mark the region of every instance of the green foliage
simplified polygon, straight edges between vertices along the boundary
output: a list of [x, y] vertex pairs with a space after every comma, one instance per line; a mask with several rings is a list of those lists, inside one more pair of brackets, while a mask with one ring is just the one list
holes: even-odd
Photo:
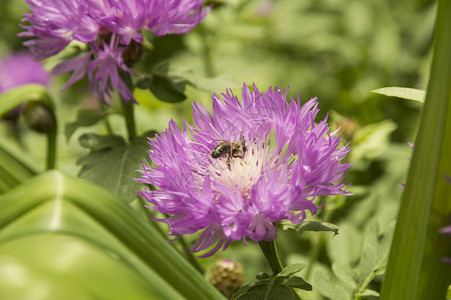
[[186, 99], [185, 90], [185, 83], [177, 78], [172, 76], [168, 74], [169, 68], [168, 64], [163, 64], [153, 71], [151, 75], [143, 78], [138, 81], [137, 86], [143, 89], [149, 89], [156, 97], [158, 99], [165, 102], [174, 103], [180, 102]]
[[282, 269], [279, 273], [272, 276], [265, 273], [257, 275], [258, 282], [248, 284], [239, 289], [232, 297], [233, 300], [238, 300], [263, 299], [267, 300], [272, 299], [282, 299], [286, 300], [293, 299], [298, 299], [298, 296], [294, 294], [296, 292], [291, 288], [296, 288], [309, 291], [312, 290], [312, 286], [300, 277], [294, 275], [306, 267], [306, 264], [292, 264]]
[[92, 109], [81, 109], [77, 112], [77, 116], [75, 121], [66, 124], [64, 131], [64, 132], [67, 139], [68, 141], [72, 135], [77, 129], [81, 127], [90, 126], [94, 125], [101, 120], [106, 117], [106, 115], [96, 110]]
[[451, 106], [450, 102], [451, 92], [451, 2], [439, 0], [435, 37], [434, 54], [431, 69], [431, 75], [420, 125], [405, 190], [403, 196], [386, 275], [382, 291], [382, 299], [443, 299], [446, 294], [446, 290], [451, 280], [451, 273], [448, 265], [443, 263], [439, 258], [451, 254], [451, 238], [438, 234], [440, 228], [449, 225], [451, 210], [451, 184], [444, 179], [445, 175], [451, 174], [451, 158], [449, 150], [451, 146]]
[[130, 202], [136, 197], [135, 191], [140, 189], [141, 184], [133, 180], [134, 177], [140, 177], [136, 170], [142, 169], [142, 164], [150, 147], [148, 143], [148, 138], [151, 134], [135, 138], [128, 145], [122, 137], [118, 136], [102, 136], [94, 134], [86, 134], [80, 137], [80, 145], [90, 150], [89, 154], [80, 158], [76, 163], [81, 166], [78, 176], [105, 188], [115, 194]]
[[392, 97], [396, 97], [404, 99], [411, 100], [423, 103], [426, 95], [426, 91], [411, 88], [395, 87], [384, 87], [386, 88], [382, 88], [370, 91], [374, 93]]
[[384, 274], [394, 229], [394, 222], [387, 226], [381, 230], [377, 222], [373, 222], [368, 227], [365, 233], [365, 238], [361, 251], [359, 263], [355, 267], [351, 260], [345, 261], [341, 261], [341, 256], [337, 256], [336, 260], [333, 261], [332, 272], [324, 267], [318, 267], [314, 270], [313, 279], [313, 286], [316, 287], [321, 294], [332, 299], [370, 299], [370, 297], [378, 296], [379, 293], [369, 288], [370, 284], [376, 276]]
[[[190, 105], [194, 99], [210, 107], [212, 92], [221, 93], [231, 87], [237, 95], [243, 83], [255, 83], [262, 91], [271, 86], [290, 87], [289, 96], [299, 91], [301, 103], [314, 96], [319, 96], [320, 118], [332, 110], [356, 123], [354, 134], [343, 139], [352, 149], [348, 161], [354, 164], [347, 175], [346, 183], [353, 183], [349, 189], [353, 196], [317, 198], [322, 206], [317, 215], [297, 226], [283, 222], [279, 231], [277, 241], [281, 255], [290, 263], [308, 263], [298, 277], [293, 274], [283, 277], [260, 273], [256, 282], [243, 286], [239, 299], [296, 299], [294, 287], [303, 300], [378, 299], [393, 229], [411, 151], [406, 142], [415, 140], [419, 110], [425, 109], [425, 115], [415, 147], [412, 169], [403, 203], [416, 206], [402, 209], [391, 258], [392, 270], [386, 274], [383, 296], [392, 299], [440, 299], [451, 281], [438, 257], [449, 256], [449, 236], [436, 234], [439, 227], [447, 226], [451, 191], [442, 175], [449, 174], [450, 118], [448, 64], [450, 25], [436, 31], [444, 36], [436, 39], [446, 44], [436, 56], [426, 102], [423, 106], [411, 101], [393, 101], [384, 96], [392, 96], [419, 101], [424, 98], [429, 67], [429, 51], [436, 9], [434, 1], [286, 0], [207, 1], [215, 5], [204, 22], [188, 34], [157, 37], [145, 31], [145, 54], [133, 67], [137, 87], [134, 91], [140, 105], [135, 107], [137, 137], [128, 142], [123, 118], [118, 115], [118, 99], [114, 94], [110, 106], [102, 108], [87, 92], [79, 92], [87, 84], [83, 81], [63, 92], [58, 92], [68, 77], [56, 77], [49, 91], [38, 85], [27, 85], [0, 94], [0, 115], [30, 100], [49, 101], [52, 94], [59, 128], [63, 128], [67, 139], [57, 138], [57, 167], [66, 174], [78, 174], [84, 181], [56, 172], [36, 177], [45, 158], [43, 139], [24, 128], [22, 119], [0, 123], [0, 196], [0, 222], [5, 222], [0, 233], [0, 273], [4, 279], [0, 286], [0, 298], [16, 299], [41, 286], [47, 287], [49, 299], [106, 298], [221, 299], [219, 295], [179, 254], [152, 229], [142, 201], [135, 201], [139, 213], [127, 206], [142, 186], [132, 179], [137, 177], [150, 147], [143, 131], [166, 128], [169, 118], [191, 120]], [[20, 48], [23, 41], [16, 37], [20, 17], [26, 9], [23, 0], [0, 0], [0, 55]], [[208, 259], [196, 260], [207, 269], [217, 257], [233, 257], [245, 265], [247, 282], [253, 282], [255, 273], [266, 266], [255, 249], [238, 243]], [[72, 43], [58, 57], [45, 60], [48, 69], [66, 57], [77, 55], [83, 44]], [[333, 114], [328, 123], [335, 129], [343, 125]], [[11, 270], [23, 270], [23, 276], [10, 277]], [[185, 247], [192, 246], [195, 236], [187, 239]], [[377, 89], [386, 86], [410, 86], [416, 89], [394, 87]], [[161, 230], [165, 236], [168, 228], [161, 225]], [[449, 7], [438, 12], [448, 13]]]
[[127, 298], [146, 299], [222, 299], [221, 295], [191, 266], [184, 260], [176, 250], [128, 206], [124, 201], [105, 190], [81, 180], [72, 178], [57, 171], [51, 171], [38, 176], [0, 197], [0, 272], [5, 279], [0, 284], [0, 298], [5, 299], [21, 299], [40, 294], [46, 299], [78, 299], [88, 297], [103, 299], [122, 299]]
[[37, 171], [26, 163], [14, 156], [12, 153], [2, 146], [0, 141], [0, 195], [12, 188], [24, 182], [28, 179], [37, 174]]
[[33, 100], [46, 102], [51, 105], [46, 89], [43, 85], [37, 84], [28, 84], [13, 88], [8, 90], [0, 94], [0, 116], [1, 116], [22, 104]]
[[306, 220], [299, 224], [294, 224], [288, 221], [283, 221], [279, 222], [280, 227], [284, 230], [286, 230], [291, 229], [296, 231], [300, 234], [304, 232], [305, 231], [330, 231], [334, 232], [334, 235], [338, 234], [338, 228], [336, 225], [329, 223], [322, 222], [313, 220]]

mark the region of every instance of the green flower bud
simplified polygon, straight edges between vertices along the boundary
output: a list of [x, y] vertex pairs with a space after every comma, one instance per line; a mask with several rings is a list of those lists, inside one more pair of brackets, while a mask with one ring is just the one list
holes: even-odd
[[26, 105], [22, 115], [27, 126], [32, 130], [41, 133], [48, 133], [56, 128], [56, 120], [53, 112], [48, 105], [43, 102], [32, 100], [34, 101], [29, 101]]

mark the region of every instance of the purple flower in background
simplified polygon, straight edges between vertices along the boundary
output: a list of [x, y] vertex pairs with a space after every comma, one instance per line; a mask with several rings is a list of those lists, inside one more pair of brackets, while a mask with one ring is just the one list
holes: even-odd
[[91, 84], [97, 96], [105, 102], [105, 98], [113, 88], [117, 89], [125, 101], [136, 101], [124, 82], [119, 75], [119, 69], [128, 73], [133, 74], [129, 68], [125, 66], [124, 60], [143, 40], [142, 30], [149, 30], [158, 36], [169, 34], [181, 34], [189, 32], [204, 18], [208, 10], [202, 10], [204, 3], [200, 0], [77, 0], [26, 0], [32, 12], [25, 15], [23, 28], [27, 31], [20, 34], [21, 37], [32, 38], [24, 43], [39, 60], [60, 53], [72, 40], [89, 44], [88, 52], [80, 56], [63, 62], [54, 69], [55, 74], [73, 72], [65, 88], [77, 81], [87, 74]]
[[33, 56], [27, 53], [15, 53], [3, 57], [0, 62], [0, 93], [12, 88], [22, 85], [32, 83], [38, 83], [44, 85], [48, 85], [50, 80], [50, 76], [47, 71], [44, 70], [41, 63], [37, 62]]
[[150, 142], [152, 149], [148, 154], [155, 167], [144, 162], [141, 178], [135, 180], [154, 185], [158, 190], [145, 189], [138, 193], [154, 206], [149, 207], [170, 217], [156, 220], [169, 224], [171, 235], [179, 236], [204, 230], [200, 238], [191, 251], [198, 252], [213, 246], [203, 257], [211, 255], [221, 248], [226, 249], [231, 241], [244, 241], [248, 238], [254, 241], [273, 241], [276, 237], [275, 221], [288, 220], [299, 224], [306, 216], [306, 210], [314, 215], [319, 207], [312, 202], [316, 196], [341, 194], [348, 195], [343, 182], [346, 171], [351, 164], [339, 164], [350, 150], [347, 146], [339, 148], [339, 137], [336, 132], [329, 133], [327, 118], [315, 125], [314, 120], [319, 111], [316, 97], [302, 105], [291, 98], [286, 102], [286, 92], [270, 88], [264, 93], [259, 92], [255, 84], [252, 91], [244, 84], [241, 103], [229, 89], [221, 98], [213, 94], [213, 113], [197, 102], [193, 104], [194, 127], [184, 122], [183, 132], [179, 130], [173, 119], [169, 124], [169, 128]]
[[[18, 53], [11, 54], [2, 58], [0, 62], [0, 93], [4, 92], [12, 88], [25, 84], [36, 83], [44, 85], [48, 85], [50, 81], [50, 76], [48, 72], [44, 70], [41, 63], [36, 61], [36, 60], [31, 54], [23, 52]], [[16, 108], [5, 116], [10, 117], [18, 115], [20, 112], [20, 108]]]

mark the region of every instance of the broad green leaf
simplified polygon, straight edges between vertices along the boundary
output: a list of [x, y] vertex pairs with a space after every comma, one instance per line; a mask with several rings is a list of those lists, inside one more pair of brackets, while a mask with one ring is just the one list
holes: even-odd
[[334, 232], [334, 235], [338, 234], [338, 228], [336, 225], [329, 223], [312, 220], [307, 220], [299, 224], [294, 224], [288, 221], [285, 221], [285, 220], [278, 223], [283, 230], [292, 229], [296, 231], [301, 234], [305, 231], [330, 231]]
[[380, 299], [407, 299], [411, 300], [430, 299], [444, 299], [446, 295], [446, 290], [451, 280], [450, 267], [442, 262], [439, 257], [451, 254], [451, 239], [447, 236], [438, 234], [439, 230], [449, 224], [449, 217], [451, 213], [451, 185], [442, 176], [451, 174], [451, 39], [451, 1], [445, 0], [438, 0], [433, 56], [427, 93], [413, 153], [412, 161], [402, 201]]
[[410, 100], [417, 101], [423, 103], [426, 95], [426, 91], [412, 88], [398, 87], [386, 87], [374, 90], [370, 91], [374, 93], [392, 97], [396, 97], [405, 99]]
[[324, 267], [316, 264], [313, 271], [313, 285], [314, 289], [322, 295], [331, 299], [338, 300], [349, 300], [352, 294], [352, 289], [347, 289], [345, 285], [328, 270]]
[[0, 94], [0, 116], [10, 111], [21, 104], [33, 100], [37, 100], [44, 101], [51, 105], [49, 98], [44, 85], [36, 84], [26, 84], [28, 85], [23, 85], [8, 90]]
[[254, 283], [249, 284], [242, 287], [233, 295], [232, 299], [237, 299], [241, 300], [246, 299], [296, 299], [293, 293], [296, 293], [289, 288], [297, 288], [309, 291], [312, 290], [312, 286], [300, 277], [292, 276], [306, 267], [306, 264], [301, 264], [293, 264], [286, 267], [275, 276], [270, 276], [265, 273], [259, 273], [257, 277], [260, 280]]
[[326, 248], [328, 255], [332, 262], [338, 263], [344, 265], [353, 265], [358, 262], [361, 256], [361, 247], [363, 239], [360, 231], [356, 227], [356, 226], [349, 222], [345, 222], [340, 225], [340, 234], [332, 239], [327, 243]]
[[352, 150], [350, 154], [351, 156], [351, 161], [354, 162], [358, 161], [362, 159], [373, 159], [381, 155], [385, 151], [389, 144], [390, 134], [398, 127], [392, 120], [386, 120], [381, 122], [368, 125], [358, 130], [355, 135], [353, 139]]
[[72, 135], [78, 128], [86, 126], [91, 126], [95, 124], [101, 120], [105, 117], [105, 114], [93, 109], [81, 109], [77, 112], [77, 116], [75, 121], [66, 124], [64, 132], [65, 132], [66, 139], [69, 140]]
[[[92, 298], [103, 299], [163, 299], [169, 297], [181, 299], [183, 297], [154, 273], [146, 278], [124, 260], [113, 255], [105, 255], [105, 249], [100, 248], [94, 244], [73, 235], [56, 233], [31, 233], [23, 237], [17, 237], [0, 244], [0, 274], [3, 279], [0, 283], [0, 298], [5, 299], [88, 299]], [[154, 285], [155, 281], [160, 283], [166, 290]]]
[[362, 255], [358, 269], [358, 280], [359, 286], [358, 293], [362, 293], [374, 278], [376, 274], [384, 274], [386, 264], [388, 259], [388, 255], [394, 231], [394, 222], [386, 226], [382, 232], [377, 222], [373, 222], [368, 228], [365, 234], [365, 238], [362, 251]]
[[268, 284], [269, 280], [263, 280], [248, 284], [247, 284], [243, 286], [237, 291], [234, 294], [231, 299], [234, 300], [239, 299], [239, 297], [244, 296], [248, 290], [258, 287], [266, 288], [265, 286]]
[[45, 299], [82, 299], [88, 297], [102, 299], [224, 299], [221, 295], [157, 232], [143, 219], [137, 216], [131, 207], [122, 200], [105, 190], [79, 179], [69, 177], [57, 171], [51, 171], [30, 180], [0, 197], [0, 274], [5, 275], [0, 285], [0, 299], [36, 299], [42, 292]]
[[346, 265], [342, 265], [335, 263], [332, 266], [333, 273], [342, 281], [350, 287], [350, 288], [355, 289], [357, 286], [356, 277], [357, 277], [354, 271], [355, 270], [352, 270], [350, 266]]
[[91, 152], [77, 161], [77, 164], [82, 166], [78, 176], [103, 187], [117, 195], [129, 201], [136, 197], [135, 191], [140, 189], [141, 184], [132, 179], [140, 177], [140, 173], [135, 170], [142, 169], [142, 163], [147, 157], [147, 152], [150, 148], [147, 137], [138, 137], [132, 140], [130, 145], [127, 145], [121, 137], [115, 136], [102, 136], [94, 134], [89, 134], [81, 136], [80, 141], [81, 145], [92, 150]]

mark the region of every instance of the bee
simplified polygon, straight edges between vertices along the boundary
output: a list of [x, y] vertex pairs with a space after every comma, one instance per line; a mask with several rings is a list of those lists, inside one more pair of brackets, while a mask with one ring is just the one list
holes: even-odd
[[230, 162], [232, 157], [237, 158], [244, 158], [245, 152], [246, 150], [244, 138], [242, 135], [241, 139], [241, 143], [237, 141], [233, 141], [219, 140], [220, 143], [212, 150], [211, 155], [212, 158], [219, 158], [228, 155], [227, 160], [226, 162], [228, 166], [230, 166]]

